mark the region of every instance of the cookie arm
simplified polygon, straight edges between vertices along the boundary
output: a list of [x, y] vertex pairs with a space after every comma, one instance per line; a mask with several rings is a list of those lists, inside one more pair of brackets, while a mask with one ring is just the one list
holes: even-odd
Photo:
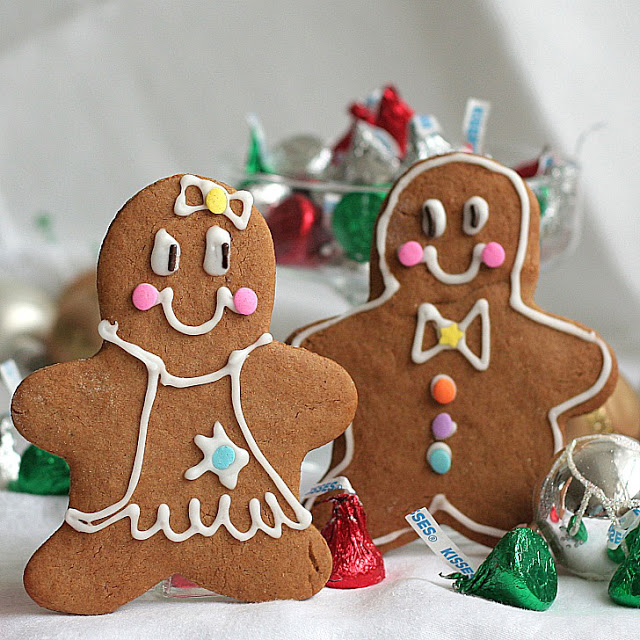
[[295, 356], [306, 366], [307, 372], [304, 376], [305, 383], [300, 395], [304, 402], [305, 410], [299, 415], [293, 417], [294, 422], [302, 418], [308, 435], [308, 444], [310, 449], [316, 448], [334, 440], [342, 434], [353, 420], [357, 406], [357, 392], [353, 381], [345, 369], [332, 360], [310, 352], [305, 349], [296, 349]]
[[557, 320], [568, 329], [564, 331], [551, 326], [537, 325], [532, 336], [530, 319], [522, 319], [529, 325], [525, 328], [532, 339], [531, 343], [538, 353], [544, 353], [543, 377], [547, 382], [543, 387], [545, 399], [552, 402], [549, 417], [554, 433], [555, 446], [557, 450], [565, 444], [560, 436], [560, 431], [564, 432], [564, 425], [568, 418], [588, 413], [602, 406], [613, 392], [617, 381], [617, 362], [613, 351], [596, 332], [589, 328], [546, 312], [534, 307], [535, 311], [542, 314], [552, 321]]
[[78, 436], [86, 437], [85, 421], [79, 424], [81, 415], [90, 415], [86, 394], [81, 383], [83, 373], [91, 366], [91, 360], [53, 365], [39, 370], [30, 375], [20, 384], [13, 397], [11, 410], [12, 418], [16, 428], [28, 441], [49, 452], [64, 457], [66, 453], [73, 449]]
[[279, 441], [284, 439], [298, 449], [302, 457], [309, 451], [333, 440], [343, 433], [353, 419], [357, 404], [357, 394], [354, 383], [344, 369], [332, 361], [303, 349], [294, 348], [281, 343], [275, 342], [265, 348], [258, 350], [250, 356], [242, 373], [243, 405], [248, 424], [267, 423], [264, 440], [270, 440], [276, 436]]

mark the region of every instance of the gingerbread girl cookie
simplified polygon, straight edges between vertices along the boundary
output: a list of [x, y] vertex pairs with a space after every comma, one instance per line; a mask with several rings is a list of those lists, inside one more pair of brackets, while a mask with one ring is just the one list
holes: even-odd
[[175, 572], [214, 592], [249, 601], [308, 598], [324, 586], [332, 569], [329, 549], [297, 498], [301, 463], [307, 452], [339, 436], [354, 416], [357, 392], [345, 370], [327, 359], [274, 341], [268, 332], [274, 296], [275, 262], [270, 234], [249, 193], [189, 174], [160, 180], [134, 196], [115, 217], [103, 244], [97, 273], [103, 347], [93, 358], [54, 366], [36, 372], [22, 383], [13, 400], [13, 418], [19, 431], [38, 446], [65, 458], [71, 469], [70, 505], [63, 525], [32, 557], [23, 576], [27, 592], [42, 606], [63, 612], [98, 613], [113, 611]]
[[299, 330], [291, 342], [333, 359], [350, 373], [359, 392], [359, 405], [354, 423], [334, 445], [332, 467], [327, 476], [346, 474], [362, 499], [373, 539], [384, 551], [415, 538], [403, 516], [426, 505], [440, 521], [485, 544], [493, 544], [515, 525], [532, 520], [532, 489], [547, 470], [553, 454], [564, 446], [564, 421], [600, 407], [616, 386], [617, 366], [611, 350], [593, 330], [540, 310], [534, 301], [539, 262], [539, 208], [536, 198], [517, 173], [486, 157], [461, 152], [431, 158], [414, 165], [395, 183], [379, 215], [371, 261], [370, 301], [342, 316]]

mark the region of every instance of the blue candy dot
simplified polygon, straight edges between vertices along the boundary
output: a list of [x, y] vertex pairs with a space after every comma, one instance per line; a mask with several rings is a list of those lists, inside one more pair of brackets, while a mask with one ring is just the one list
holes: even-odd
[[451, 467], [451, 459], [450, 454], [446, 451], [441, 449], [437, 449], [430, 454], [429, 458], [429, 462], [432, 468], [436, 473], [443, 474], [448, 472]]
[[221, 470], [227, 469], [235, 460], [236, 456], [235, 452], [231, 447], [224, 445], [216, 449], [212, 456], [212, 463], [215, 468]]

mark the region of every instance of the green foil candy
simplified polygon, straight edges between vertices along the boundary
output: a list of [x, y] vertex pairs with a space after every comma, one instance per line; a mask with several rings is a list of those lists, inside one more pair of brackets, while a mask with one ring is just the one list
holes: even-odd
[[70, 482], [70, 472], [67, 463], [60, 457], [42, 450], [31, 444], [23, 453], [21, 460], [18, 479], [8, 485], [11, 491], [41, 495], [68, 495]]
[[[581, 519], [579, 526], [577, 530], [571, 537], [575, 540], [581, 542], [586, 542], [588, 538], [588, 534], [586, 528], [584, 524]], [[577, 517], [576, 515], [573, 515], [570, 520], [567, 527], [567, 531], [572, 532], [574, 528]]]
[[609, 595], [613, 601], [620, 605], [631, 607], [640, 608], [640, 547], [636, 544], [634, 545], [629, 545], [632, 550], [630, 554], [621, 564], [611, 579], [608, 590]]
[[551, 555], [547, 544], [541, 536], [528, 527], [512, 529], [503, 537], [479, 568], [473, 577], [456, 574], [447, 577], [455, 579], [454, 588], [462, 593], [525, 609], [540, 611], [547, 610], [554, 601], [557, 593], [557, 573], [555, 563]]
[[254, 116], [250, 116], [248, 120], [250, 128], [250, 137], [245, 168], [246, 173], [250, 176], [254, 174], [273, 173], [267, 158], [267, 154], [263, 130], [258, 119]]
[[332, 218], [332, 227], [335, 237], [349, 259], [360, 263], [367, 262], [369, 258], [376, 219], [384, 200], [384, 194], [377, 192], [351, 193], [345, 195], [335, 207]]
[[[607, 548], [608, 557], [614, 562], [619, 564], [623, 562], [628, 555], [633, 555], [638, 552], [640, 552], [640, 527], [636, 527], [629, 532], [625, 538], [623, 544], [614, 549]], [[623, 545], [626, 545], [627, 552], [626, 554]]]

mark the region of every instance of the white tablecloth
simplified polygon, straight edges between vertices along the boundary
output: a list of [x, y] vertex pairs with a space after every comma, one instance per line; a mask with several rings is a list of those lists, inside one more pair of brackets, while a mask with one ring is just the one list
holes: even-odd
[[[95, 617], [61, 615], [44, 610], [29, 599], [22, 585], [22, 570], [30, 555], [61, 523], [67, 498], [31, 496], [0, 491], [0, 628], [2, 638], [17, 640], [90, 638], [96, 640], [115, 638], [156, 639], [260, 639], [403, 638], [536, 639], [566, 638], [570, 640], [598, 638], [636, 639], [640, 612], [616, 606], [607, 598], [606, 583], [588, 581], [561, 573], [557, 600], [546, 613], [526, 611], [459, 594], [451, 590], [450, 582], [439, 577], [440, 572], [448, 573], [448, 568], [419, 541], [385, 555], [387, 578], [376, 586], [352, 591], [324, 589], [312, 599], [303, 602], [285, 601], [256, 604], [241, 604], [208, 599], [188, 600], [167, 599], [154, 592], [148, 593], [111, 614]], [[479, 564], [488, 550], [449, 531], [462, 550]]]
[[[438, 576], [449, 569], [418, 541], [386, 555], [387, 579], [380, 584], [363, 590], [346, 591], [326, 589], [307, 602], [277, 602], [262, 604], [240, 604], [207, 600], [171, 601], [151, 592], [107, 616], [80, 617], [56, 614], [42, 609], [30, 600], [22, 587], [21, 573], [32, 552], [61, 524], [67, 498], [31, 496], [0, 491], [0, 640], [35, 640], [41, 638], [90, 638], [94, 640], [123, 637], [141, 639], [255, 638], [349, 638], [466, 638], [499, 640], [503, 638], [570, 639], [612, 638], [615, 629], [615, 639], [636, 638], [640, 612], [615, 606], [608, 598], [605, 583], [588, 582], [570, 575], [561, 575], [557, 600], [549, 611], [542, 613], [525, 611], [454, 593], [449, 582]], [[295, 274], [283, 269], [279, 272], [272, 332], [282, 340], [295, 328], [323, 316], [327, 309], [336, 314], [346, 308], [346, 302], [329, 288], [308, 280], [297, 298], [292, 292], [301, 290]], [[453, 538], [470, 558], [479, 564], [489, 550], [450, 532]], [[302, 481], [310, 485], [321, 471], [308, 465]], [[633, 361], [624, 370], [636, 385], [640, 370]], [[313, 453], [316, 464], [322, 464], [323, 456]], [[323, 461], [328, 464], [326, 449]]]

